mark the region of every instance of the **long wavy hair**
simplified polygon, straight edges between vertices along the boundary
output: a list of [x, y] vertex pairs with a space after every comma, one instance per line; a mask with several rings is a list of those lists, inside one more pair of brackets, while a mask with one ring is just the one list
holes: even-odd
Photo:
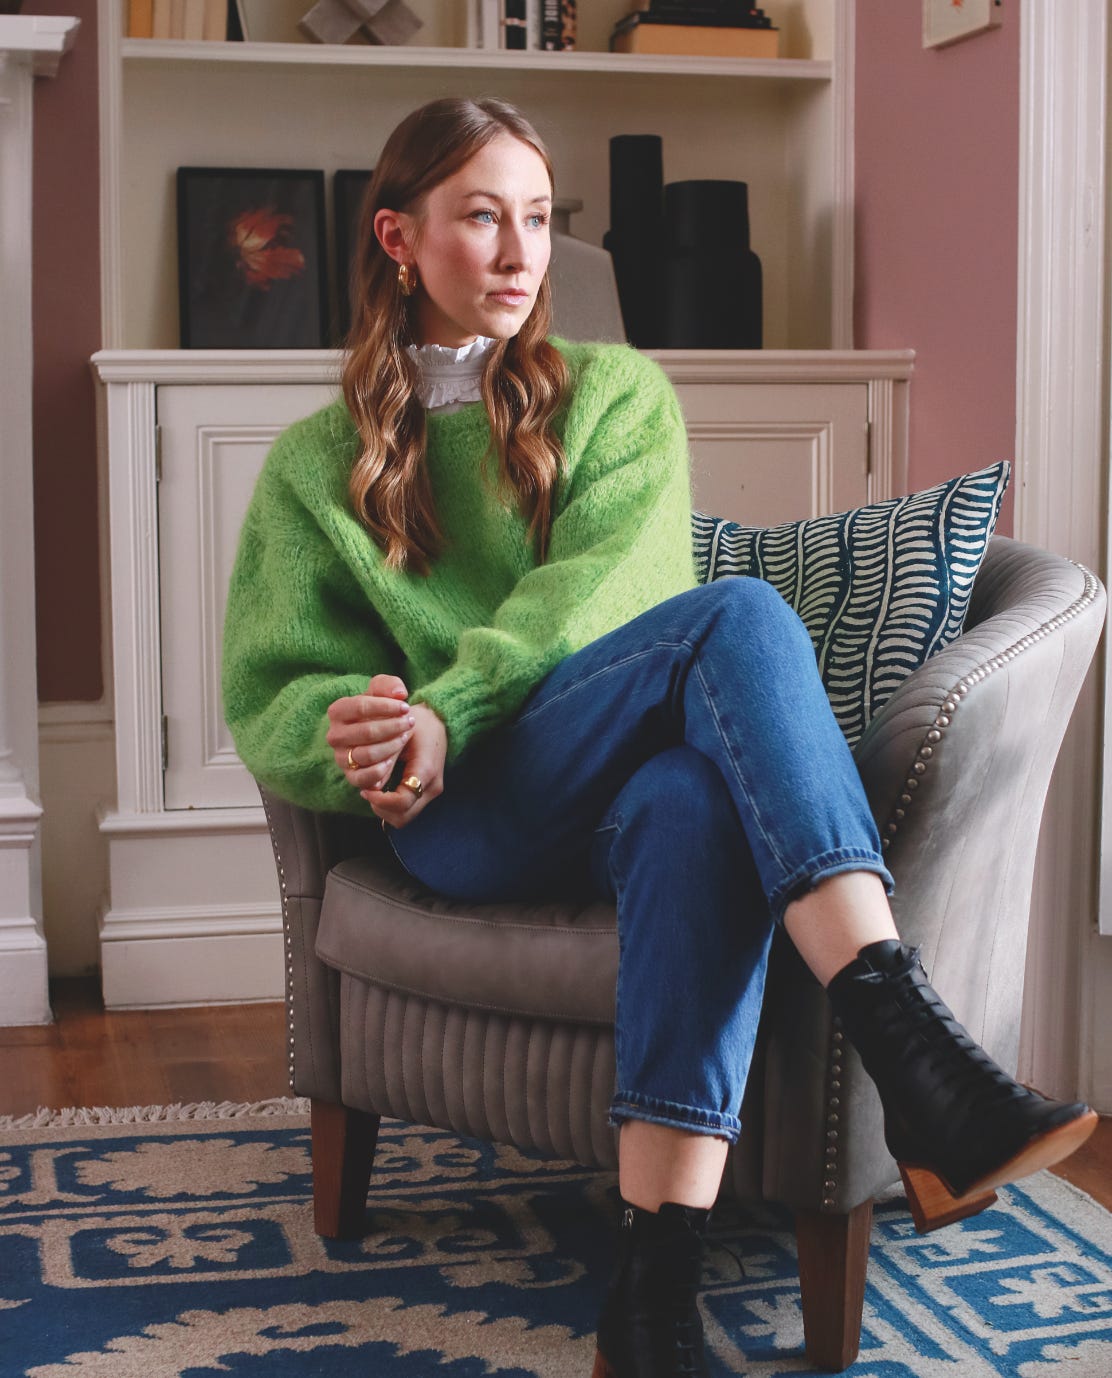
[[[342, 392], [364, 446], [350, 476], [350, 495], [356, 514], [385, 553], [387, 567], [427, 574], [444, 543], [424, 461], [426, 441], [425, 412], [414, 393], [418, 370], [404, 349], [412, 340], [412, 321], [417, 295], [406, 297], [399, 287], [396, 262], [384, 251], [374, 232], [374, 218], [381, 208], [414, 215], [418, 234], [426, 196], [497, 136], [506, 132], [531, 146], [542, 158], [553, 183], [551, 159], [534, 128], [516, 108], [503, 100], [449, 98], [434, 101], [409, 114], [388, 138], [361, 206], [357, 250], [352, 271], [353, 321], [344, 345]], [[532, 310], [516, 336], [497, 343], [488, 355], [481, 381], [481, 394], [490, 419], [491, 444], [498, 457], [498, 484], [503, 500], [515, 501], [529, 524], [527, 536], [543, 563], [547, 550], [555, 485], [564, 468], [564, 452], [552, 423], [569, 387], [568, 371], [561, 354], [546, 340], [551, 327], [551, 286], [546, 272]]]

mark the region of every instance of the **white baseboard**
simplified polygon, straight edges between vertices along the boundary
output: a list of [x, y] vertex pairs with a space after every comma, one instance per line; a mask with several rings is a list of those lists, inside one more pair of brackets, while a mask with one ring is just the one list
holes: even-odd
[[[114, 936], [102, 942], [102, 985], [105, 1008], [118, 1009], [281, 1001], [284, 997], [283, 950], [280, 915], [275, 909], [273, 932], [222, 934], [216, 931], [197, 936], [117, 936], [130, 925], [124, 916], [105, 914], [101, 933], [114, 932]], [[213, 915], [196, 917], [211, 921]]]
[[29, 925], [17, 932], [0, 931], [0, 1024], [5, 1027], [48, 1024], [54, 1022], [48, 992], [45, 942]]
[[51, 976], [85, 975], [98, 967], [97, 918], [108, 887], [108, 846], [97, 825], [97, 810], [114, 799], [116, 791], [114, 733], [110, 706], [105, 703], [54, 703], [39, 705], [39, 750], [41, 790], [44, 812], [42, 824], [43, 917]]

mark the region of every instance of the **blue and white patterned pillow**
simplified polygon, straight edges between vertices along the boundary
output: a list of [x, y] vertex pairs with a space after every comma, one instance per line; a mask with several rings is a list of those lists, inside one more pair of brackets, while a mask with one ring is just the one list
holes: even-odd
[[693, 531], [696, 571], [701, 583], [732, 575], [761, 577], [772, 583], [799, 614], [811, 635], [823, 681], [837, 720], [851, 746], [859, 740], [867, 724], [905, 677], [961, 633], [973, 582], [991, 536], [1011, 473], [1007, 461], [949, 480], [927, 490], [841, 513], [758, 529], [694, 512]]

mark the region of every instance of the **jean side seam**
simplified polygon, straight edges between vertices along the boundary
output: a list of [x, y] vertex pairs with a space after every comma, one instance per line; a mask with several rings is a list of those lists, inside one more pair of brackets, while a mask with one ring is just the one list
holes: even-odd
[[[620, 909], [624, 887], [614, 882], [616, 906], [619, 910], [616, 928], [619, 951], [617, 975], [615, 983], [615, 1011], [614, 1034], [615, 1060], [615, 1080], [619, 1081], [622, 1062], [621, 1013], [620, 997], [622, 964], [625, 947]], [[607, 857], [607, 868], [614, 883], [613, 845]], [[616, 819], [612, 826], [619, 840], [621, 837], [621, 825]]]
[[723, 728], [711, 693], [702, 672], [697, 654], [692, 661], [692, 668], [698, 677], [728, 759], [732, 767], [739, 786], [745, 796], [750, 814], [765, 845], [782, 873], [786, 868], [783, 859], [772, 839], [768, 834], [760, 817], [752, 802], [753, 794], [739, 762], [731, 749], [728, 737]]

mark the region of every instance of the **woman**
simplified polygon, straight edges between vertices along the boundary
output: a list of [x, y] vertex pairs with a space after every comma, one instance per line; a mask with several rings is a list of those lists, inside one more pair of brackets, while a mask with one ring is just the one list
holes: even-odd
[[551, 163], [534, 129], [502, 101], [438, 100], [407, 117], [388, 139], [365, 204], [342, 399], [285, 431], [271, 450], [245, 522], [227, 609], [224, 688], [227, 717], [245, 765], [272, 790], [309, 808], [374, 813], [403, 866], [435, 891], [486, 902], [578, 885], [617, 902], [621, 949], [616, 1020], [617, 1083], [610, 1116], [620, 1128], [621, 1256], [600, 1316], [597, 1378], [705, 1374], [696, 1293], [702, 1242], [749, 1070], [772, 932], [781, 924], [829, 995], [883, 1098], [888, 1143], [928, 1219], [927, 1188], [942, 1192], [949, 1219], [982, 1208], [992, 1187], [1063, 1158], [1088, 1135], [1096, 1118], [1084, 1105], [1055, 1103], [1018, 1087], [972, 1041], [931, 989], [913, 951], [900, 944], [886, 899], [892, 884], [853, 760], [828, 706], [806, 630], [776, 592], [759, 579], [729, 579], [698, 586], [693, 567], [688, 459], [682, 414], [662, 371], [628, 346], [574, 344], [548, 338]]

